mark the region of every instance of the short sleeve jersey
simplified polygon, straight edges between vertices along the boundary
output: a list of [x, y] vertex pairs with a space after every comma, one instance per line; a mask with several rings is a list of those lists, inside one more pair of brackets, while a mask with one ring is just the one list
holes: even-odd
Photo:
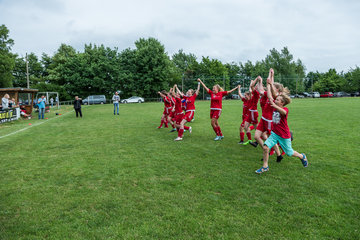
[[195, 101], [197, 96], [196, 93], [195, 94], [189, 97], [185, 96], [184, 97], [186, 100], [186, 111], [195, 110]]
[[217, 93], [213, 93], [213, 91], [209, 89], [208, 93], [211, 95], [211, 102], [210, 109], [213, 110], [222, 110], [222, 98], [227, 95], [227, 91], [222, 91]]
[[175, 100], [175, 114], [183, 113], [182, 106], [182, 102], [181, 98], [174, 97], [176, 98], [174, 98]]
[[167, 97], [167, 96], [163, 98], [165, 107], [167, 108], [171, 108], [172, 107], [172, 103], [169, 97]]
[[270, 99], [267, 97], [267, 93], [265, 90], [263, 97], [262, 95], [261, 101], [263, 102], [262, 111], [262, 117], [268, 120], [272, 120], [272, 117], [274, 109], [271, 105], [270, 103]]
[[243, 101], [243, 115], [248, 115], [249, 109], [249, 100], [248, 100], [245, 98], [240, 99]]
[[282, 138], [286, 139], [291, 138], [291, 136], [289, 128], [287, 123], [288, 113], [289, 112], [288, 108], [284, 107], [283, 109], [286, 111], [286, 115], [284, 116], [279, 113], [279, 112], [275, 110], [273, 113], [272, 119], [273, 123], [272, 127], [272, 131], [278, 135]]
[[249, 110], [257, 110], [257, 104], [259, 100], [260, 96], [259, 92], [256, 90], [255, 89], [252, 93], [251, 100], [250, 98], [249, 105]]

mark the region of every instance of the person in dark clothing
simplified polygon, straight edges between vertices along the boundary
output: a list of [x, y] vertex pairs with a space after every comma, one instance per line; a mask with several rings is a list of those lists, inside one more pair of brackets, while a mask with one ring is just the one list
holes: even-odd
[[74, 107], [76, 114], [76, 116], [77, 118], [79, 113], [80, 115], [81, 119], [82, 117], [81, 106], [83, 103], [82, 104], [82, 99], [77, 96], [75, 96]]

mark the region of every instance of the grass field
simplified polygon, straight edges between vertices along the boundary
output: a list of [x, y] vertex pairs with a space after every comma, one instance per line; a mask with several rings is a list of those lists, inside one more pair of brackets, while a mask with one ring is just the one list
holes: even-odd
[[112, 116], [112, 104], [83, 107], [84, 119], [75, 119], [75, 113], [63, 108], [61, 117], [56, 118], [53, 112], [46, 115], [50, 119], [38, 126], [39, 120], [22, 121], [0, 125], [0, 137], [29, 126], [28, 122], [34, 124], [29, 129], [0, 139], [0, 239], [359, 239], [360, 213], [360, 147], [360, 98], [339, 98], [334, 99], [305, 99], [295, 100], [289, 106], [289, 125], [294, 134], [293, 149], [307, 154], [310, 164], [308, 168], [304, 168], [298, 159], [286, 157], [281, 163], [276, 163], [274, 156], [269, 159], [270, 171], [258, 176], [253, 172], [261, 166], [262, 149], [238, 145], [239, 137], [238, 128], [241, 120], [241, 101], [224, 101], [220, 123], [225, 139], [216, 143], [209, 119], [209, 102], [198, 101], [192, 135], [186, 131], [183, 142], [174, 142], [175, 133], [169, 133], [169, 129], [157, 129], [164, 106], [160, 103], [120, 105], [121, 116]]

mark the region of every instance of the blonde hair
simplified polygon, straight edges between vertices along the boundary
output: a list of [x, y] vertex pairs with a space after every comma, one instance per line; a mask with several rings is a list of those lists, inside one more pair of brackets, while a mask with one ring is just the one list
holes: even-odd
[[281, 83], [276, 82], [273, 84], [276, 89], [278, 90], [279, 94], [282, 94], [283, 93], [287, 95], [290, 95], [290, 92], [288, 88], [283, 86]]
[[223, 88], [221, 88], [219, 84], [215, 84], [217, 85], [213, 85], [218, 89], [219, 93], [220, 91], [224, 91]]
[[281, 101], [283, 102], [283, 106], [285, 106], [291, 103], [291, 99], [289, 95], [282, 93], [277, 97], [281, 97]]
[[10, 98], [9, 94], [6, 93], [4, 96], [6, 98]]

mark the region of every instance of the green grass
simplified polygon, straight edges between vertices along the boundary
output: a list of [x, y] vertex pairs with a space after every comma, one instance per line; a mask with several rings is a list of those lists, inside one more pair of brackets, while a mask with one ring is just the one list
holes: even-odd
[[[222, 115], [219, 122], [225, 137], [223, 141], [215, 142], [209, 118], [209, 101], [195, 103], [197, 108], [191, 136], [186, 131], [183, 142], [174, 142], [175, 133], [169, 133], [169, 129], [157, 129], [163, 109], [162, 103], [153, 103], [120, 105], [120, 116], [112, 116], [112, 105], [89, 106], [83, 109], [84, 119], [77, 119], [70, 113], [0, 140], [0, 239], [359, 239], [360, 214], [359, 132], [360, 98], [341, 98], [335, 99], [307, 99], [295, 100], [289, 106], [289, 125], [294, 134], [293, 148], [297, 151], [306, 153], [310, 162], [309, 168], [304, 168], [298, 159], [286, 157], [281, 163], [276, 163], [274, 156], [270, 158], [270, 171], [259, 176], [253, 172], [261, 166], [261, 149], [238, 145], [242, 105], [240, 101], [224, 101]], [[0, 125], [0, 136], [28, 126], [29, 120]], [[49, 113], [47, 117], [55, 117], [54, 113]], [[30, 120], [34, 125], [40, 121]], [[70, 109], [62, 109], [63, 114]]]

